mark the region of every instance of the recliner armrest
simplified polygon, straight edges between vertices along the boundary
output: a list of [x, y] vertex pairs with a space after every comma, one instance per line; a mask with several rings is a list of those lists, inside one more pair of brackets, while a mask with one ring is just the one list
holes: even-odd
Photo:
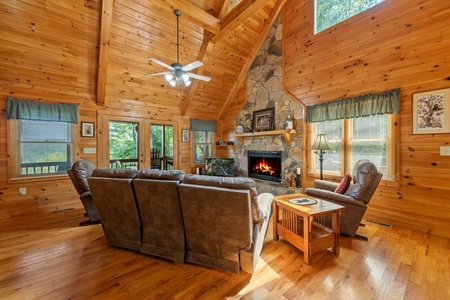
[[315, 180], [314, 183], [314, 188], [322, 189], [334, 192], [339, 185], [339, 183], [323, 180]]
[[335, 193], [328, 190], [313, 188], [308, 188], [304, 190], [306, 194], [312, 196], [325, 200], [330, 200], [343, 203], [342, 204], [342, 205], [346, 204], [364, 207], [367, 205], [362, 201], [358, 200], [344, 194]]

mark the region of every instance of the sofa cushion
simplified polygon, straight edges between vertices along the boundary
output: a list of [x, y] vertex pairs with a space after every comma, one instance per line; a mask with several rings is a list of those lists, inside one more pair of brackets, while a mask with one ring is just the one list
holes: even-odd
[[352, 177], [350, 174], [346, 174], [344, 178], [342, 180], [338, 186], [334, 191], [335, 193], [344, 194], [348, 187], [349, 187]]
[[253, 221], [257, 223], [264, 219], [265, 216], [261, 214], [258, 203], [258, 196], [256, 188], [256, 184], [254, 180], [250, 178], [246, 177], [229, 177], [209, 176], [201, 175], [187, 174], [182, 183], [200, 185], [223, 188], [241, 190], [249, 190], [250, 194], [252, 210]]
[[100, 168], [96, 168], [92, 173], [92, 177], [96, 177], [115, 178], [135, 178], [139, 173], [140, 172], [136, 170], [120, 169]]
[[166, 170], [144, 169], [145, 170], [141, 170], [137, 178], [142, 179], [166, 180], [176, 180], [181, 181], [183, 180], [185, 176], [185, 172], [184, 171], [176, 170]]

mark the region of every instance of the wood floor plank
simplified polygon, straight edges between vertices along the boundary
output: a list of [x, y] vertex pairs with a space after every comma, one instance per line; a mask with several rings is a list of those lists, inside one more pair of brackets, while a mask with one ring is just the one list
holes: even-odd
[[241, 273], [236, 274], [225, 271], [187, 263], [183, 264], [142, 254], [138, 252], [108, 246], [101, 225], [79, 227], [78, 223], [84, 220], [82, 208], [57, 213], [41, 212], [31, 216], [22, 216], [0, 220], [0, 299], [200, 299], [395, 299], [450, 299], [450, 240], [400, 227], [389, 228], [369, 223], [359, 231], [368, 237], [368, 241], [342, 237], [340, 254], [336, 256], [329, 251], [324, 251], [314, 254], [312, 265], [306, 265], [303, 260], [303, 253], [282, 238], [278, 241], [273, 240], [271, 224], [268, 230], [263, 250], [254, 274]]

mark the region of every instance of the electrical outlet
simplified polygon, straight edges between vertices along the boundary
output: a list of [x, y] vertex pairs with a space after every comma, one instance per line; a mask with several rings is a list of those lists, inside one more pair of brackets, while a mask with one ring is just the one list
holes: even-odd
[[19, 195], [26, 195], [26, 192], [27, 194], [26, 188], [19, 188]]
[[441, 146], [440, 149], [440, 155], [443, 156], [450, 156], [450, 146]]
[[83, 148], [83, 153], [86, 154], [95, 154], [96, 152], [96, 148]]

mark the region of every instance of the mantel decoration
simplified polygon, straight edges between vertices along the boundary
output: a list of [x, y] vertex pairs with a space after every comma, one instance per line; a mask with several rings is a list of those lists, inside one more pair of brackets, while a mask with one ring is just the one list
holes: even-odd
[[413, 94], [413, 134], [425, 134], [448, 133], [450, 132], [450, 88], [446, 89], [443, 89]]
[[273, 107], [265, 109], [261, 110], [255, 111], [253, 113], [253, 130], [254, 132], [265, 131], [269, 131], [273, 130], [275, 113], [274, 114], [274, 109]]
[[95, 124], [91, 122], [81, 122], [81, 136], [84, 137], [94, 137], [94, 134]]

